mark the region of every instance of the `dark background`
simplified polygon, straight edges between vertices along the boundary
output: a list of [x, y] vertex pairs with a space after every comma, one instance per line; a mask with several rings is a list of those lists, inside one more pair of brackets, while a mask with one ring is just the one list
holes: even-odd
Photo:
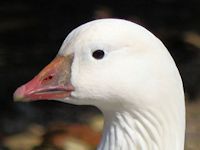
[[[70, 31], [80, 25], [96, 18], [110, 17], [127, 19], [138, 23], [144, 26], [162, 40], [172, 55], [176, 62], [182, 76], [187, 100], [191, 102], [196, 101], [200, 95], [200, 5], [200, 1], [196, 0], [181, 1], [175, 0], [160, 0], [120, 1], [110, 0], [109, 2], [100, 0], [96, 1], [83, 0], [81, 1], [74, 0], [56, 1], [44, 0], [40, 1], [32, 0], [22, 0], [16, 1], [0, 1], [0, 138], [4, 136], [23, 131], [30, 123], [34, 122], [45, 125], [52, 121], [59, 120], [78, 122], [85, 122], [80, 117], [80, 112], [98, 112], [94, 108], [82, 106], [76, 107], [72, 105], [55, 102], [14, 103], [12, 95], [16, 88], [29, 80], [35, 75], [47, 64], [52, 60], [57, 53], [63, 41]], [[106, 15], [101, 13], [106, 11]]]

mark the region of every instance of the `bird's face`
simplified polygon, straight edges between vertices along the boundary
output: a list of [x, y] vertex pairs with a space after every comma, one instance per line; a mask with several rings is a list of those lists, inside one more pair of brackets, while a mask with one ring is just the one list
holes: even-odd
[[[110, 20], [99, 21], [93, 22], [80, 27], [71, 32], [64, 42], [58, 54], [54, 60], [37, 75], [34, 79], [17, 89], [14, 95], [15, 99], [23, 101], [38, 100], [48, 99], [64, 101], [64, 102], [76, 104], [85, 104], [94, 105], [98, 107], [104, 106], [105, 107], [111, 105], [115, 107], [127, 100], [123, 98], [125, 94], [127, 99], [136, 99], [130, 102], [141, 103], [142, 100], [139, 97], [144, 94], [145, 91], [149, 91], [154, 86], [152, 83], [148, 83], [151, 76], [153, 82], [157, 68], [155, 61], [155, 55], [158, 55], [154, 48], [159, 47], [160, 43], [149, 33], [144, 29], [132, 23], [127, 22], [122, 23], [122, 27], [116, 24], [122, 22]], [[151, 39], [156, 41], [158, 44], [152, 44]], [[127, 30], [133, 25], [133, 29]]]

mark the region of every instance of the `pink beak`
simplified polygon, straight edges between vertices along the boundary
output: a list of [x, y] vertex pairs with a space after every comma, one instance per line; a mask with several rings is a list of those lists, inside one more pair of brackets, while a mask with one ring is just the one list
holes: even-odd
[[17, 89], [14, 94], [14, 100], [17, 101], [27, 101], [42, 100], [49, 99], [56, 100], [63, 99], [70, 96], [72, 91], [74, 91], [74, 88], [70, 82], [71, 69], [71, 65], [73, 57], [70, 55], [66, 57], [62, 56], [58, 56], [48, 65], [36, 76], [30, 81]]

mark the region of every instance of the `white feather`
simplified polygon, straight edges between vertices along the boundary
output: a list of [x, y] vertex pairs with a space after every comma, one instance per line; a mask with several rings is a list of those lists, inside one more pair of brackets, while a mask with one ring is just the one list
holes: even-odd
[[[58, 54], [66, 56], [73, 53], [74, 57], [72, 68], [71, 81], [76, 90], [72, 94], [72, 98], [67, 98], [62, 101], [78, 104], [87, 104], [96, 106], [103, 112], [105, 119], [103, 138], [98, 149], [101, 150], [184, 150], [185, 114], [184, 97], [182, 81], [177, 68], [171, 56], [161, 41], [143, 27], [128, 21], [117, 19], [103, 19], [87, 23], [73, 30], [65, 40]], [[92, 53], [98, 49], [104, 50], [105, 54], [103, 59], [97, 60], [92, 57]]]

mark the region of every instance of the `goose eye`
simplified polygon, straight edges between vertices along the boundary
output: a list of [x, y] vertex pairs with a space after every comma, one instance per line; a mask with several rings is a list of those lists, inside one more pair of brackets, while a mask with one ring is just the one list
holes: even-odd
[[97, 50], [93, 52], [92, 55], [95, 59], [102, 59], [103, 58], [105, 54], [103, 50]]

